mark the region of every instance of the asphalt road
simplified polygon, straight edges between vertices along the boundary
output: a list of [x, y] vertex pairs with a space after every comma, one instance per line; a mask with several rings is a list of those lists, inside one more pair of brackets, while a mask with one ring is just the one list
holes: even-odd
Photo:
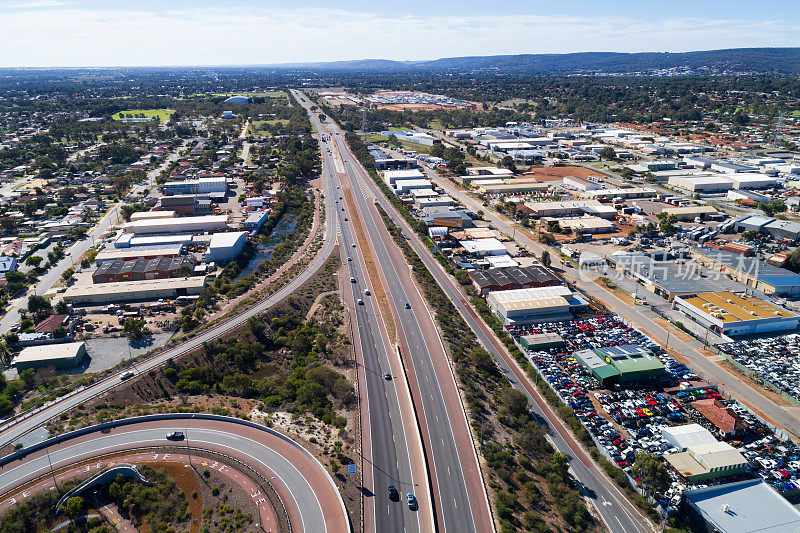
[[[342, 282], [344, 300], [354, 321], [354, 335], [363, 365], [364, 382], [360, 385], [366, 388], [367, 418], [363, 422], [370, 453], [365, 457], [364, 468], [370, 468], [370, 475], [365, 477], [365, 514], [365, 522], [372, 525], [375, 531], [421, 531], [417, 512], [409, 509], [404, 500], [406, 492], [415, 492], [415, 484], [426, 480], [414, 479], [408, 445], [403, 424], [403, 415], [395, 386], [396, 380], [384, 380], [384, 372], [392, 373], [387, 344], [382, 338], [379, 321], [372, 299], [363, 293], [369, 289], [374, 292], [367, 275], [364, 260], [349, 221], [345, 221], [347, 211], [342, 211], [345, 204], [337, 170], [337, 165], [334, 161], [335, 154], [326, 152], [330, 142], [322, 144], [323, 170], [325, 176], [326, 220], [336, 221], [338, 243], [348, 278]], [[400, 494], [400, 501], [390, 501], [387, 490], [389, 485], [394, 485]], [[319, 132], [324, 131], [317, 115], [308, 113]], [[356, 304], [360, 298], [364, 305]], [[348, 282], [351, 276], [356, 283]], [[306, 100], [297, 98], [302, 104]], [[412, 412], [404, 416], [413, 416]]]
[[[479, 467], [456, 386], [433, 321], [411, 279], [409, 267], [398, 248], [380, 229], [385, 227], [365, 196], [367, 190], [371, 198], [376, 197], [372, 182], [350, 153], [342, 134], [333, 136], [341, 153], [345, 155], [345, 171], [355, 194], [359, 210], [381, 271], [385, 279], [391, 302], [398, 317], [406, 348], [414, 369], [415, 383], [418, 388], [428, 455], [439, 526], [442, 531], [490, 531], [494, 528]], [[412, 302], [412, 310], [405, 309], [405, 302]]]
[[[192, 449], [201, 449], [224, 453], [246, 463], [271, 481], [287, 509], [293, 530], [307, 532], [340, 532], [350, 530], [349, 520], [341, 496], [327, 471], [297, 443], [286, 437], [267, 430], [244, 425], [220, 417], [213, 419], [194, 419], [188, 413], [179, 420], [149, 420], [145, 417], [137, 423], [75, 437], [49, 446], [44, 450], [33, 452], [21, 461], [14, 461], [0, 469], [0, 495], [50, 471], [50, 462], [55, 469], [110, 453], [150, 446], [169, 446], [182, 453], [186, 452], [188, 443]], [[176, 430], [183, 431], [189, 441], [171, 441], [166, 439], [166, 433]], [[163, 455], [154, 453], [154, 460]]]

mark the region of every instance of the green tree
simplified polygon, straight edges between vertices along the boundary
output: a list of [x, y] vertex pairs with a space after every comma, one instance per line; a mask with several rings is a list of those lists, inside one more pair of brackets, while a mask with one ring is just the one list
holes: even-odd
[[549, 252], [546, 250], [544, 250], [541, 255], [541, 261], [542, 265], [549, 268], [551, 264], [551, 258]]
[[51, 303], [49, 299], [41, 295], [31, 295], [28, 299], [27, 307], [28, 311], [35, 315], [51, 311], [52, 307]]
[[504, 168], [509, 170], [514, 173], [518, 171], [513, 157], [509, 155], [505, 155], [501, 160], [500, 165]]
[[616, 159], [616, 153], [614, 149], [610, 146], [606, 146], [598, 154], [601, 159], [612, 161]]
[[638, 452], [631, 468], [631, 473], [634, 478], [638, 478], [643, 486], [651, 495], [665, 491], [669, 487], [670, 479], [667, 469], [661, 458], [655, 455], [643, 452]]
[[146, 326], [146, 322], [144, 318], [127, 318], [124, 323], [123, 327], [123, 331], [128, 338], [132, 340], [143, 338], [150, 335], [150, 331]]
[[742, 233], [742, 237], [745, 241], [750, 242], [757, 241], [760, 235], [760, 233], [756, 230], [748, 230]]
[[71, 281], [74, 276], [75, 272], [74, 268], [70, 267], [63, 272], [62, 276], [61, 276], [64, 281], [67, 282]]
[[35, 268], [38, 268], [44, 259], [42, 256], [30, 255], [32, 256], [27, 257], [25, 261], [25, 265]]
[[783, 201], [774, 199], [767, 203], [759, 203], [758, 207], [768, 216], [774, 216], [777, 214], [785, 212], [787, 208], [786, 204]]
[[68, 516], [73, 517], [78, 517], [83, 515], [86, 507], [85, 500], [79, 496], [75, 496], [70, 498], [63, 504], [62, 509]]
[[675, 214], [668, 214], [661, 212], [656, 215], [659, 221], [659, 231], [666, 233], [671, 233], [675, 232], [677, 228], [677, 224], [678, 220]]

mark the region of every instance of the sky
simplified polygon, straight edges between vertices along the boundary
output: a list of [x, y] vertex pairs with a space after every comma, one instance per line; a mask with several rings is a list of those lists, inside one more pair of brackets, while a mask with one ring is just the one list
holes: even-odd
[[657, 2], [618, 0], [572, 0], [568, 2], [533, 0], [404, 0], [395, 2], [355, 0], [192, 1], [182, 0], [97, 1], [59, 0], [0, 0], [0, 67], [99, 66], [248, 65], [364, 59], [420, 60], [469, 55], [603, 51], [632, 52], [645, 51], [674, 52], [742, 47], [800, 46], [800, 1], [678, 0]]

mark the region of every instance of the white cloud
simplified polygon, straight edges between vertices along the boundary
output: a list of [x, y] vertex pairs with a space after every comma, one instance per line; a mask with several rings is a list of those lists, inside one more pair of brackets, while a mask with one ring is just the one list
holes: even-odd
[[[790, 46], [800, 44], [800, 24], [783, 21], [710, 20], [687, 18], [640, 20], [622, 16], [614, 17], [481, 15], [428, 16], [408, 14], [392, 16], [332, 9], [269, 10], [260, 8], [169, 10], [157, 12], [142, 10], [93, 10], [74, 7], [42, 8], [31, 10], [5, 10], [10, 6], [0, 3], [0, 66], [81, 66], [211, 64], [253, 64], [369, 58], [422, 59], [467, 55], [596, 51], [679, 51], [746, 46]], [[26, 2], [18, 1], [15, 5], [47, 4], [48, 0]]]

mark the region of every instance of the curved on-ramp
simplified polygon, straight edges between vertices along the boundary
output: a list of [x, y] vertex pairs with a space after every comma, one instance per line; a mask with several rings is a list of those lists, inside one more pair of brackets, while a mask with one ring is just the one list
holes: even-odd
[[[284, 504], [293, 531], [306, 532], [346, 532], [352, 530], [344, 502], [331, 476], [314, 456], [294, 440], [269, 428], [246, 420], [207, 414], [165, 414], [129, 418], [88, 427], [53, 438], [0, 459], [0, 495], [4, 495], [50, 472], [51, 467], [57, 469], [106, 454], [150, 447], [174, 447], [176, 451], [203, 450], [225, 454], [245, 464], [269, 480]], [[167, 433], [176, 430], [185, 432], [186, 439], [182, 441], [166, 440]]]

